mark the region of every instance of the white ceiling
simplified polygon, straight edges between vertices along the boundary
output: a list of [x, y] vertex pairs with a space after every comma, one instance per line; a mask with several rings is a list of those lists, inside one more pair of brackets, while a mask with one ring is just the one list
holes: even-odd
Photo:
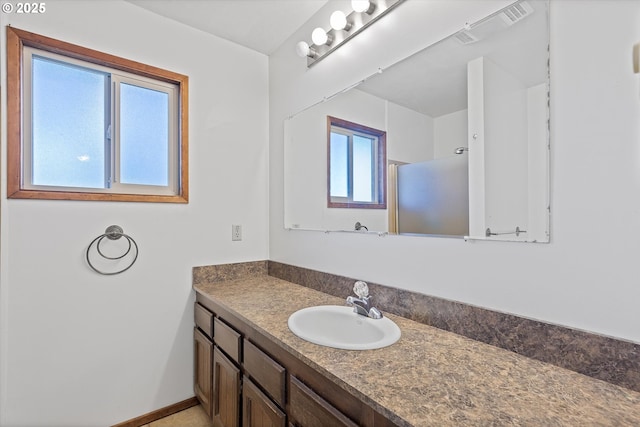
[[267, 55], [271, 54], [292, 34], [298, 29], [328, 1], [326, 0], [168, 0], [126, 0], [131, 3], [158, 14], [257, 51]]

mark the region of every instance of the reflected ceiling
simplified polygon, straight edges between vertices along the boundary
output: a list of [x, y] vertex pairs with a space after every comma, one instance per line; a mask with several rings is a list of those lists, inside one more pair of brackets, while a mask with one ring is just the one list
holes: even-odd
[[[538, 30], [533, 29], [543, 27], [547, 16], [545, 12], [546, 2], [528, 1], [533, 11], [520, 20], [510, 25], [506, 24], [501, 13], [496, 14], [475, 25], [469, 29], [458, 33], [397, 64], [359, 86], [358, 89], [432, 117], [437, 117], [465, 109], [467, 104], [467, 62], [484, 55], [513, 75], [517, 76], [527, 87], [544, 80], [547, 72], [546, 62], [548, 46], [548, 38]], [[498, 37], [505, 31], [509, 31], [509, 37]], [[477, 39], [473, 42], [465, 43], [460, 40]]]

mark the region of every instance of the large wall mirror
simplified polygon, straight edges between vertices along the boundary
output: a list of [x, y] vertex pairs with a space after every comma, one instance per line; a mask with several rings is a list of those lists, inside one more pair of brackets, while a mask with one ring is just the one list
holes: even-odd
[[[531, 242], [549, 242], [549, 1], [526, 0], [518, 2], [459, 31], [352, 87], [294, 115], [285, 121], [285, 228], [332, 231], [347, 231]], [[368, 182], [381, 203], [372, 208], [365, 201], [334, 207], [328, 202], [338, 185], [343, 188], [355, 187], [357, 182]], [[374, 144], [360, 141], [368, 135], [355, 136], [351, 140], [328, 125], [329, 117], [385, 133], [386, 152], [371, 148]], [[384, 155], [384, 168], [376, 167], [381, 160]]]

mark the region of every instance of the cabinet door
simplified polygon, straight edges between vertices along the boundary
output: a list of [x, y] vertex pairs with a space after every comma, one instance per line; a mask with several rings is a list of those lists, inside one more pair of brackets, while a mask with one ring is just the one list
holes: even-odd
[[290, 415], [292, 425], [299, 427], [325, 427], [329, 426], [336, 427], [357, 427], [357, 425], [338, 410], [295, 377], [290, 375], [289, 417]]
[[212, 358], [213, 344], [203, 333], [194, 327], [194, 391], [196, 396], [202, 405], [206, 413], [211, 417], [212, 411]]
[[240, 423], [240, 370], [215, 346], [213, 352], [213, 423], [215, 427], [239, 427]]
[[258, 389], [252, 381], [245, 377], [243, 378], [243, 427], [286, 427], [286, 417], [283, 411], [278, 408], [267, 396]]

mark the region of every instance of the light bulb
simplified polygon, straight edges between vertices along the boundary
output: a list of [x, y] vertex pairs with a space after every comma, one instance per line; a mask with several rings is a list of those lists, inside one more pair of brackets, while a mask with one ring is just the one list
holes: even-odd
[[351, 1], [352, 9], [356, 12], [365, 12], [369, 10], [370, 6], [370, 1], [368, 0], [353, 0]]
[[347, 22], [346, 15], [341, 11], [334, 11], [330, 17], [330, 23], [331, 27], [335, 30], [342, 30], [346, 28], [348, 23]]
[[319, 28], [314, 29], [312, 33], [312, 40], [314, 44], [318, 46], [326, 44], [328, 40], [328, 36], [323, 28], [317, 27]]
[[301, 41], [296, 44], [296, 51], [297, 55], [301, 57], [305, 57], [309, 56], [310, 52], [310, 48], [308, 44], [304, 41]]

